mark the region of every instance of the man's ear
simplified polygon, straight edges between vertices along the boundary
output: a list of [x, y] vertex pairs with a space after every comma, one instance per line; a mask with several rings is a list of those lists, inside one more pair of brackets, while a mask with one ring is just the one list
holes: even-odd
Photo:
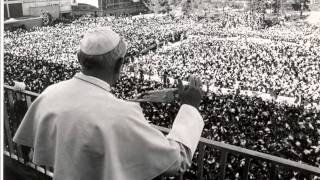
[[114, 70], [114, 72], [119, 74], [121, 69], [121, 67], [124, 62], [124, 58], [122, 57], [120, 58], [118, 58], [115, 63]]
[[82, 65], [82, 62], [80, 60], [80, 51], [77, 51], [77, 58], [80, 65]]

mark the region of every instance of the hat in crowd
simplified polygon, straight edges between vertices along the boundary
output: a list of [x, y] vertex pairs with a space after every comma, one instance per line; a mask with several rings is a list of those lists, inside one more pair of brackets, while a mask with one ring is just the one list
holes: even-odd
[[120, 36], [120, 35], [115, 32], [109, 27], [100, 27], [92, 29], [91, 29], [86, 32], [80, 42], [80, 49], [84, 54], [89, 55], [100, 55], [108, 53], [112, 51], [116, 54], [120, 56], [124, 56], [126, 52], [126, 46], [123, 40]]
[[24, 82], [13, 81], [14, 83], [14, 87], [13, 87], [15, 91], [24, 91], [26, 88], [26, 86]]

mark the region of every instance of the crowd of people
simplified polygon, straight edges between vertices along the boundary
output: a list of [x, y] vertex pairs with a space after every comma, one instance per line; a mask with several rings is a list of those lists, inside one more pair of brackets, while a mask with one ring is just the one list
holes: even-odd
[[[204, 23], [193, 18], [185, 17], [174, 18], [170, 16], [154, 17], [148, 18], [135, 18], [131, 17], [119, 18], [100, 17], [96, 18], [83, 17], [69, 24], [58, 24], [53, 27], [39, 27], [29, 32], [20, 30], [12, 32], [5, 32], [4, 39], [4, 83], [12, 86], [15, 81], [23, 81], [26, 85], [28, 90], [40, 93], [48, 86], [63, 80], [70, 79], [79, 69], [76, 54], [78, 49], [77, 45], [82, 33], [90, 27], [110, 25], [126, 39], [128, 46], [128, 53], [126, 69], [140, 72], [140, 76], [131, 76], [125, 73], [112, 91], [118, 97], [125, 99], [131, 99], [137, 94], [150, 90], [164, 88], [164, 83], [142, 79], [143, 74], [162, 76], [165, 72], [169, 77], [184, 79], [193, 74], [198, 76], [202, 79], [203, 83], [226, 88], [232, 88], [238, 83], [242, 89], [269, 92], [276, 90], [280, 95], [295, 96], [302, 96], [305, 100], [319, 103], [320, 97], [320, 80], [319, 43], [320, 37], [312, 33], [320, 30], [310, 26], [298, 27], [291, 25], [284, 27], [276, 27], [264, 30], [256, 30], [246, 27], [229, 28], [221, 27], [221, 23], [208, 20]], [[205, 121], [205, 127], [202, 137], [282, 157], [296, 161], [301, 161], [320, 168], [320, 112], [313, 109], [307, 109], [302, 106], [291, 106], [274, 102], [265, 101], [257, 97], [250, 97], [237, 94], [224, 95], [207, 92], [201, 104], [200, 111]], [[171, 103], [141, 103], [146, 119], [152, 123], [170, 128], [178, 110], [179, 101]], [[215, 177], [219, 168], [219, 151], [208, 150], [205, 155], [205, 177], [211, 179]], [[230, 179], [239, 179], [244, 159], [240, 156], [229, 156], [226, 176]], [[258, 175], [265, 177], [268, 165], [258, 162], [253, 162], [253, 167], [250, 171], [250, 179], [256, 179]], [[168, 46], [158, 48], [145, 54], [140, 54], [143, 50], [153, 45], [158, 46], [163, 42]], [[186, 174], [186, 178], [194, 179], [197, 165], [195, 161], [193, 166]], [[279, 174], [283, 177], [288, 177], [286, 173]], [[176, 44], [167, 43], [181, 41]], [[291, 172], [290, 177], [296, 176]]]
[[226, 28], [235, 28], [240, 26], [250, 27], [255, 29], [259, 29], [263, 27], [263, 14], [254, 12], [256, 13], [249, 12], [245, 13], [233, 12], [225, 12], [222, 16], [218, 16], [220, 17], [219, 20], [221, 23], [221, 27]]
[[[200, 108], [200, 112], [204, 115], [205, 124], [205, 128], [202, 136], [214, 140], [254, 150], [297, 161], [301, 161], [319, 167], [320, 159], [320, 142], [319, 138], [320, 130], [320, 113], [306, 110], [301, 107], [292, 107], [282, 104], [276, 104], [264, 101], [258, 98], [253, 98], [237, 95], [232, 95], [224, 96], [213, 94], [205, 97]], [[174, 119], [173, 115], [178, 111], [178, 105], [175, 103], [171, 104], [143, 104], [147, 119], [161, 126], [165, 126], [170, 127]], [[205, 169], [208, 179], [212, 179], [217, 174], [219, 165], [219, 152], [214, 151], [206, 153]], [[236, 179], [237, 174], [241, 172], [241, 166], [244, 157], [231, 156], [227, 167], [228, 179]], [[260, 170], [252, 170], [256, 176], [252, 178], [256, 180], [258, 175], [267, 175], [267, 172], [260, 172]], [[279, 179], [285, 178], [283, 174]]]
[[[54, 26], [41, 27], [37, 27], [30, 32], [23, 30], [18, 30], [13, 32], [7, 31], [4, 36], [5, 42], [5, 53], [4, 57], [5, 63], [5, 72], [9, 74], [5, 78], [6, 83], [13, 85], [12, 79], [23, 81], [27, 83], [27, 90], [38, 92], [42, 91], [47, 83], [52, 84], [64, 79], [70, 77], [68, 70], [62, 74], [56, 74], [55, 70], [55, 66], [63, 66], [67, 69], [75, 69], [79, 68], [76, 55], [78, 49], [77, 45], [83, 32], [90, 28], [98, 26], [112, 26], [114, 30], [118, 32], [124, 36], [128, 46], [127, 57], [135, 56], [139, 56], [141, 51], [153, 45], [157, 45], [161, 42], [173, 42], [178, 40], [183, 36], [182, 31], [187, 28], [179, 21], [166, 16], [161, 18], [119, 18], [115, 19], [107, 18], [98, 18], [82, 17], [70, 24], [65, 24], [61, 23]], [[20, 74], [16, 72], [21, 68], [27, 67], [25, 71]]]
[[176, 78], [182, 77], [186, 78], [191, 74], [195, 74], [208, 84], [213, 84], [218, 87], [233, 88], [236, 83], [240, 84], [241, 89], [247, 89], [257, 91], [270, 93], [274, 90], [280, 95], [293, 97], [302, 96], [309, 102], [320, 102], [320, 76], [319, 47], [310, 47], [278, 41], [274, 42], [265, 40], [248, 38], [244, 39], [238, 38], [223, 38], [208, 36], [195, 36], [187, 39], [177, 46], [161, 49], [155, 52], [151, 52], [147, 55], [136, 58], [135, 62], [143, 64], [144, 72], [159, 72], [160, 77], [164, 70], [168, 72], [169, 76]]

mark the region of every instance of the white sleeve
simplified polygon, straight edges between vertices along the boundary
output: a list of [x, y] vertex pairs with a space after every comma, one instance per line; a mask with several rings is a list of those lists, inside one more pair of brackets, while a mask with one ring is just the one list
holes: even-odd
[[[203, 120], [197, 109], [189, 105], [182, 105], [174, 121], [172, 129], [166, 137], [158, 130], [152, 127], [145, 119], [140, 106], [135, 105], [132, 112], [122, 114], [131, 114], [128, 117], [129, 121], [123, 124], [126, 133], [122, 133], [121, 136], [130, 135], [130, 139], [134, 137], [135, 141], [127, 142], [128, 147], [132, 147], [131, 154], [136, 154], [136, 156], [143, 156], [143, 158], [138, 158], [140, 162], [142, 159], [145, 165], [142, 167], [149, 167], [147, 172], [144, 168], [142, 171], [146, 174], [154, 169], [158, 172], [157, 176], [161, 174], [170, 175], [175, 175], [186, 171], [191, 165], [193, 156], [198, 144], [204, 124]], [[134, 166], [135, 170], [136, 173], [140, 167]], [[127, 151], [124, 147], [120, 151], [124, 150], [124, 155]], [[132, 152], [134, 149], [137, 152]]]
[[192, 106], [184, 104], [185, 105], [182, 105], [176, 117], [171, 130], [167, 136], [168, 139], [176, 141], [184, 145], [188, 148], [190, 149], [192, 157], [194, 154], [201, 136], [201, 135], [204, 125], [203, 119], [197, 109]]
[[192, 163], [192, 157], [190, 149], [178, 142], [171, 140], [169, 140], [170, 145], [173, 147], [174, 147], [180, 151], [179, 156], [175, 162], [168, 168], [164, 174], [165, 175], [173, 176], [178, 174], [186, 172], [187, 169], [191, 167]]
[[201, 136], [201, 133], [203, 129], [204, 123], [202, 118], [199, 112], [193, 107], [189, 105], [182, 105], [173, 124], [172, 130], [169, 133], [167, 137], [171, 146], [172, 146], [179, 150], [180, 154], [176, 161], [170, 167], [164, 174], [169, 175], [174, 175], [185, 172], [192, 164], [192, 158], [194, 154]]

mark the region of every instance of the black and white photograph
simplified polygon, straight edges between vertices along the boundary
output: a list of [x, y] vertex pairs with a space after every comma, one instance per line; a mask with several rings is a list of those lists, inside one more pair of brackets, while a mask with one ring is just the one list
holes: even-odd
[[5, 180], [320, 180], [320, 0], [2, 0], [0, 12], [1, 34], [0, 42], [1, 96], [1, 136], [0, 179]]

